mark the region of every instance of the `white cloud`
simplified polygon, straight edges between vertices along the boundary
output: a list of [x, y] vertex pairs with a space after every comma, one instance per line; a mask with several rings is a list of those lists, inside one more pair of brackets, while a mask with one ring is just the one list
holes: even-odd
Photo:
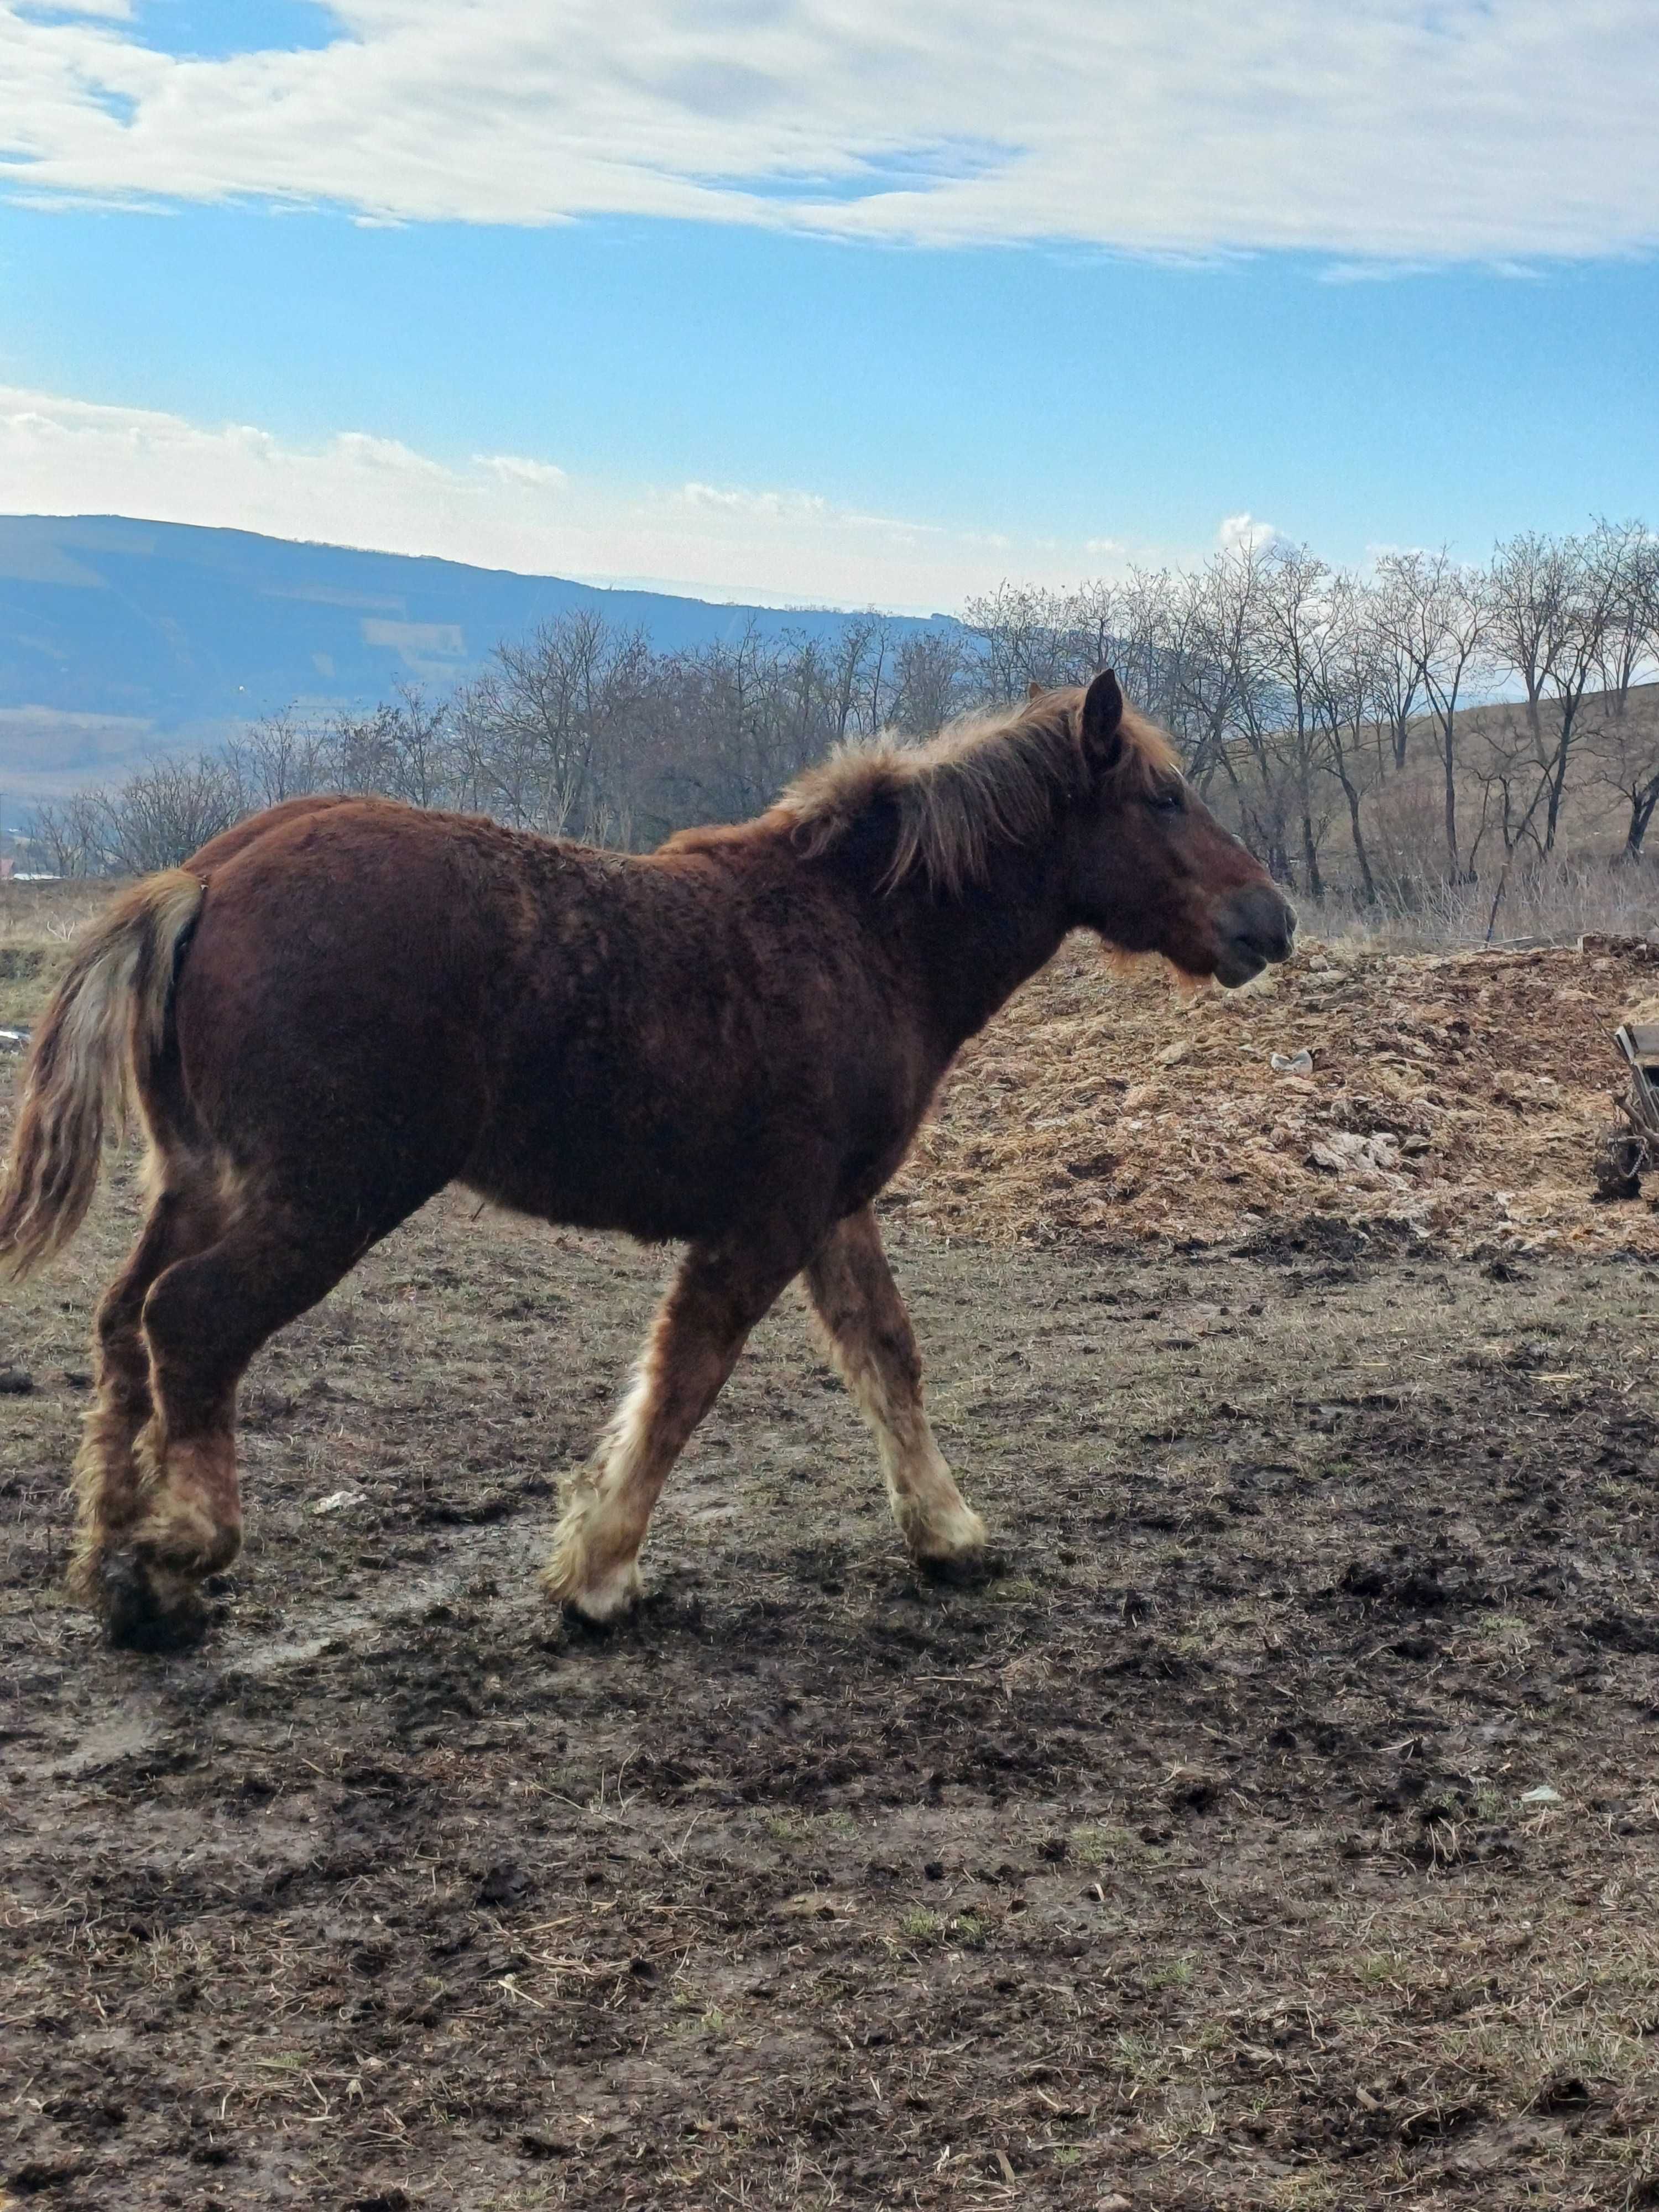
[[[415, 477], [435, 484], [448, 478], [451, 472], [400, 441], [350, 431], [337, 433], [331, 442], [331, 453], [351, 467], [361, 471], [381, 472], [396, 478]], [[280, 461], [281, 451], [268, 434], [258, 431], [240, 431], [233, 434], [255, 441], [262, 458]]]
[[112, 0], [70, 17], [0, 0], [0, 177], [28, 193], [338, 204], [366, 220], [544, 223], [599, 211], [687, 216], [890, 240], [1079, 240], [1139, 252], [1194, 254], [1288, 246], [1330, 252], [1337, 269], [1622, 252], [1659, 243], [1659, 135], [1651, 129], [1651, 88], [1659, 76], [1659, 10], [1644, 0], [1029, 0], [1015, 9], [997, 0], [567, 0], [556, 10], [523, 0], [333, 0], [337, 40], [324, 49], [181, 60], [149, 49]]
[[540, 493], [563, 491], [569, 481], [567, 472], [558, 465], [521, 456], [500, 454], [473, 456], [475, 465], [486, 469], [503, 483]]
[[1282, 534], [1273, 524], [1256, 519], [1246, 512], [1223, 519], [1218, 528], [1216, 540], [1218, 549], [1224, 553], [1243, 550], [1264, 551], [1282, 539]]
[[682, 486], [677, 496], [686, 507], [716, 510], [738, 514], [817, 519], [827, 513], [827, 502], [819, 495], [804, 493], [719, 488], [698, 482], [690, 482]]
[[0, 478], [9, 511], [62, 514], [114, 513], [157, 520], [212, 525], [600, 580], [629, 581], [765, 603], [871, 605], [926, 611], [952, 607], [1006, 576], [1030, 581], [1123, 566], [1097, 557], [1104, 540], [1073, 544], [867, 515], [813, 491], [619, 484], [586, 479], [531, 456], [477, 455], [452, 465], [388, 438], [348, 430], [312, 447], [287, 443], [257, 425], [198, 425], [177, 416], [0, 386]]

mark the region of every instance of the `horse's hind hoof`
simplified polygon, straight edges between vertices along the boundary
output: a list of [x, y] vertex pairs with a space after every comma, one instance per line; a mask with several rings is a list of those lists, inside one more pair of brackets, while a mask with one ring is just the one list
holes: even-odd
[[986, 1547], [949, 1556], [916, 1559], [915, 1564], [917, 1571], [927, 1582], [940, 1587], [977, 1590], [1004, 1577], [1009, 1569], [1006, 1555]]
[[574, 1601], [567, 1599], [559, 1602], [559, 1617], [566, 1630], [586, 1642], [601, 1644], [612, 1640], [619, 1631], [630, 1624], [634, 1618], [632, 1611], [622, 1611], [598, 1619], [586, 1612]]
[[587, 1572], [586, 1559], [579, 1541], [561, 1542], [541, 1579], [544, 1594], [560, 1607], [566, 1620], [580, 1623], [584, 1629], [603, 1631], [628, 1619], [643, 1594], [643, 1584], [635, 1559], [627, 1559], [597, 1575]]
[[171, 1604], [163, 1606], [143, 1564], [128, 1550], [106, 1556], [99, 1568], [99, 1594], [107, 1641], [112, 1648], [159, 1654], [190, 1649], [202, 1640], [209, 1624], [208, 1608], [194, 1592], [186, 1592]]

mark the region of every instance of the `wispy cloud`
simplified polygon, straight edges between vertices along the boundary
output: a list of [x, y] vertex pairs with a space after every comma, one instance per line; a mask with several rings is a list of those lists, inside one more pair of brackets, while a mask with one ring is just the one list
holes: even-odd
[[566, 471], [557, 465], [523, 456], [506, 454], [473, 456], [475, 465], [490, 472], [502, 483], [538, 493], [561, 493], [567, 488], [570, 480]]
[[1121, 567], [1097, 555], [1107, 541], [1068, 546], [864, 514], [817, 492], [690, 483], [659, 487], [593, 480], [532, 455], [480, 454], [451, 464], [394, 440], [350, 429], [310, 446], [288, 442], [257, 424], [198, 424], [177, 416], [0, 386], [0, 480], [9, 510], [54, 514], [121, 514], [157, 520], [207, 524], [601, 580], [646, 579], [719, 597], [787, 604], [880, 605], [924, 611], [952, 607], [1006, 575], [1033, 580]]
[[826, 514], [828, 503], [822, 496], [803, 492], [717, 487], [699, 482], [689, 482], [681, 487], [677, 498], [688, 507], [723, 511], [728, 514], [782, 519], [816, 520]]
[[800, 0], [776, 5], [568, 0], [556, 11], [521, 0], [338, 0], [317, 15], [337, 33], [324, 46], [191, 58], [147, 42], [166, 14], [99, 0], [74, 10], [0, 0], [0, 173], [26, 193], [338, 204], [363, 220], [542, 224], [601, 211], [699, 218], [891, 241], [1069, 240], [1160, 256], [1297, 247], [1333, 256], [1332, 276], [1470, 258], [1498, 264], [1630, 252], [1659, 243], [1659, 135], [1651, 129], [1651, 87], [1659, 77], [1659, 13], [1648, 0], [1269, 0], [1243, 9], [1232, 0], [1030, 0], [1018, 10], [987, 0]]

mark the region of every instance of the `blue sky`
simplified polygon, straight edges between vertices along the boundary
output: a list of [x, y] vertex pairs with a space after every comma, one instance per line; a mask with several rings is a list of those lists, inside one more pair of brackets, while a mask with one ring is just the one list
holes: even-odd
[[1349, 562], [1380, 546], [1447, 542], [1472, 558], [1515, 529], [1578, 527], [1593, 511], [1659, 520], [1659, 165], [1638, 85], [1659, 73], [1659, 11], [1600, 0], [1562, 40], [1553, 6], [1359, 0], [1335, 34], [1316, 0], [1267, 0], [1245, 32], [1210, 0], [1035, 6], [1070, 63], [1052, 77], [991, 1], [827, 8], [781, 0], [648, 0], [622, 38], [602, 8], [377, 0], [329, 9], [306, 0], [105, 0], [88, 9], [0, 3], [0, 508], [145, 513], [742, 596], [934, 607], [1012, 574], [1064, 583], [1139, 560], [1199, 559], [1244, 514]]

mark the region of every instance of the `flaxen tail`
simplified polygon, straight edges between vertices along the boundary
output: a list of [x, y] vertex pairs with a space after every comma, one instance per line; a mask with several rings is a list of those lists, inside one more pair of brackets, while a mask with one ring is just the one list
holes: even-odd
[[0, 1259], [20, 1278], [68, 1242], [80, 1225], [96, 1188], [104, 1140], [124, 1134], [130, 1121], [136, 1078], [156, 1061], [167, 1042], [177, 957], [204, 900], [204, 884], [182, 869], [149, 877], [118, 899], [85, 936], [34, 1036], [21, 1085], [15, 1133], [0, 1191]]

